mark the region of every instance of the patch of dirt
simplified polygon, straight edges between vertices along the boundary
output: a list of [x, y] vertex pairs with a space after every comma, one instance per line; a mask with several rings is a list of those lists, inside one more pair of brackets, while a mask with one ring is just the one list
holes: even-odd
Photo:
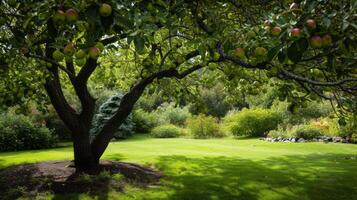
[[[13, 198], [17, 196], [26, 194], [26, 196], [35, 195], [40, 192], [52, 192], [56, 194], [69, 193], [98, 193], [107, 192], [109, 188], [113, 188], [118, 191], [123, 191], [125, 182], [128, 182], [136, 184], [140, 186], [146, 186], [153, 183], [156, 183], [163, 175], [162, 173], [150, 168], [135, 164], [122, 162], [110, 161], [101, 161], [100, 166], [95, 175], [86, 175], [75, 170], [73, 162], [69, 161], [49, 161], [39, 163], [18, 165], [7, 168], [0, 171], [0, 194], [8, 194], [0, 197], [0, 199]], [[120, 175], [124, 178], [112, 178], [116, 175]]]

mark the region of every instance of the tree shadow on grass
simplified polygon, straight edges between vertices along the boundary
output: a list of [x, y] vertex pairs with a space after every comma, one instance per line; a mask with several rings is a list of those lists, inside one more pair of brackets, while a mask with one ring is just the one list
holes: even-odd
[[357, 155], [315, 154], [304, 156], [289, 156], [256, 161], [244, 159], [228, 157], [218, 157], [190, 158], [182, 156], [163, 156], [157, 164], [158, 168], [163, 170], [167, 177], [164, 184], [168, 189], [168, 199], [178, 199], [182, 200], [197, 199], [245, 199], [249, 200], [264, 199], [326, 199], [346, 200], [357, 199]]

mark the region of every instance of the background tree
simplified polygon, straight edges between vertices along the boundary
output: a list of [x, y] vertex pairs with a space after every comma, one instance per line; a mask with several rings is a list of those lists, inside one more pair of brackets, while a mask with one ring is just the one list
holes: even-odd
[[[187, 1], [95, 1], [20, 1], [5, 0], [0, 3], [0, 52], [0, 61], [2, 77], [0, 81], [1, 100], [6, 106], [25, 101], [36, 93], [42, 94], [41, 86], [43, 86], [52, 104], [60, 117], [72, 132], [75, 164], [77, 168], [88, 169], [96, 166], [118, 127], [123, 123], [146, 88], [152, 84], [164, 84], [181, 79], [195, 72], [195, 76], [202, 76], [208, 72], [204, 68], [210, 65], [210, 69], [219, 69], [229, 82], [236, 85], [245, 82], [250, 93], [257, 93], [259, 87], [265, 84], [268, 79], [276, 79], [282, 97], [287, 98], [292, 102], [292, 109], [303, 101], [319, 96], [338, 103], [340, 111], [355, 112], [356, 92], [356, 39], [354, 35], [356, 27], [356, 1], [346, 0], [337, 2], [308, 0], [295, 3], [288, 1], [211, 1], [207, 0]], [[91, 141], [89, 136], [92, 120], [96, 110], [95, 99], [90, 92], [92, 86], [103, 84], [117, 84], [113, 77], [121, 79], [126, 92], [122, 98], [116, 112], [96, 134], [95, 138]], [[76, 95], [81, 105], [77, 109], [70, 105], [63, 92], [64, 87], [71, 88]], [[111, 55], [110, 70], [100, 70], [109, 64], [102, 65], [101, 57], [106, 54]], [[277, 14], [270, 14], [263, 12], [272, 10]], [[176, 93], [182, 92], [176, 89]]]

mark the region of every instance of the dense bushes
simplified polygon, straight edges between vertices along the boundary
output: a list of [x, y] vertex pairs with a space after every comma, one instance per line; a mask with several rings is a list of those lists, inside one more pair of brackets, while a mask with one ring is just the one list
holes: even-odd
[[273, 111], [268, 109], [255, 108], [253, 109], [244, 109], [238, 112], [234, 112], [225, 117], [224, 122], [225, 126], [233, 135], [238, 136], [253, 136], [251, 137], [263, 136], [268, 131], [276, 129], [281, 120], [281, 118], [279, 114]]
[[327, 117], [332, 111], [331, 105], [327, 102], [310, 102], [304, 107], [297, 108], [295, 112], [293, 113], [288, 109], [289, 105], [289, 103], [287, 102], [275, 101], [271, 109], [276, 111], [277, 112], [281, 115], [283, 120], [282, 119], [281, 125], [285, 127], [285, 128], [290, 125], [296, 125], [305, 123], [311, 120], [312, 119]]
[[277, 138], [279, 137], [284, 138], [302, 138], [308, 140], [310, 140], [318, 137], [323, 135], [321, 129], [308, 125], [303, 124], [301, 125], [296, 125], [289, 128], [285, 130], [280, 127], [278, 130], [273, 130], [268, 133], [268, 137]]
[[56, 137], [53, 136], [50, 130], [45, 127], [41, 126], [35, 126], [33, 122], [29, 119], [31, 118], [22, 115], [6, 114], [0, 114], [0, 151], [11, 151], [31, 149], [38, 149], [49, 148], [55, 146], [56, 142]]
[[212, 116], [220, 118], [225, 116], [228, 111], [233, 107], [230, 103], [228, 103], [226, 99], [227, 95], [227, 91], [225, 91], [225, 88], [223, 84], [219, 83], [218, 83], [213, 87], [208, 87], [210, 88], [205, 87], [201, 88], [198, 96], [196, 100], [191, 104], [189, 109], [191, 113], [198, 115], [199, 114], [203, 114]]
[[151, 131], [157, 124], [157, 116], [153, 113], [146, 112], [142, 109], [138, 109], [133, 111], [133, 116], [134, 128], [135, 132], [140, 133], [147, 133]]
[[225, 135], [220, 129], [220, 127], [216, 119], [210, 116], [206, 116], [201, 114], [196, 117], [192, 118], [187, 121], [187, 126], [190, 133], [194, 138], [204, 139], [205, 138], [220, 138], [225, 136]]
[[309, 140], [317, 137], [322, 135], [320, 129], [307, 125], [298, 125], [296, 126], [292, 126], [294, 127], [290, 130], [291, 134], [289, 134], [293, 137], [299, 138], [303, 138]]
[[182, 133], [182, 129], [176, 126], [171, 124], [166, 124], [168, 125], [163, 125], [156, 127], [151, 131], [151, 135], [154, 137], [159, 138], [172, 138], [179, 137]]
[[182, 108], [178, 106], [176, 106], [172, 103], [168, 104], [169, 103], [164, 103], [156, 110], [155, 114], [157, 115], [158, 123], [163, 125], [164, 124], [173, 124], [179, 126], [184, 126], [186, 121], [191, 115], [187, 107]]
[[45, 124], [45, 125], [48, 129], [52, 130], [53, 134], [57, 137], [59, 141], [67, 141], [71, 140], [71, 132], [64, 123], [53, 110], [51, 110], [46, 114], [38, 114], [34, 116], [34, 120], [36, 124], [37, 123]]

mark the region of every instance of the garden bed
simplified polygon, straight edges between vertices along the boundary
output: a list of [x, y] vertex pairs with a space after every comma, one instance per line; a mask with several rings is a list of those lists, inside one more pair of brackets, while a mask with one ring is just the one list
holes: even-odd
[[91, 175], [76, 171], [72, 161], [50, 161], [33, 164], [25, 164], [13, 166], [0, 171], [0, 192], [5, 199], [14, 199], [20, 196], [27, 196], [29, 197], [38, 195], [38, 193], [43, 193], [48, 192], [57, 194], [72, 193], [94, 193], [92, 194], [102, 193], [110, 189], [113, 189], [119, 191], [123, 191], [125, 183], [133, 183], [140, 186], [145, 186], [156, 182], [162, 177], [162, 173], [150, 168], [145, 167], [135, 164], [122, 162], [108, 161], [101, 161], [99, 169], [95, 173]]

